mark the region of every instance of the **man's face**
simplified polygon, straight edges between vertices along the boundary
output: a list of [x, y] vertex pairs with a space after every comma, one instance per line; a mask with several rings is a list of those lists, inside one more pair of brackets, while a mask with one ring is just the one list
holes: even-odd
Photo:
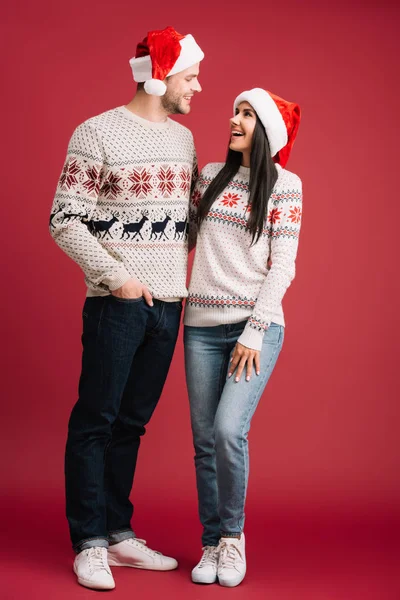
[[161, 98], [161, 104], [168, 114], [188, 114], [191, 109], [191, 102], [195, 93], [202, 91], [198, 78], [199, 74], [199, 62], [185, 70], [169, 77], [165, 82], [167, 86], [167, 92]]

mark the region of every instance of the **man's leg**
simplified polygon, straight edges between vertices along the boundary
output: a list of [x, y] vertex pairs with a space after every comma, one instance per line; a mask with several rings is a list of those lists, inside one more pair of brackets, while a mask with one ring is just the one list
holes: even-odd
[[107, 505], [107, 525], [111, 543], [115, 543], [134, 536], [130, 523], [133, 511], [133, 507], [129, 497], [132, 487], [141, 436], [145, 434], [145, 427], [149, 421], [160, 398], [174, 352], [179, 328], [182, 306], [180, 302], [169, 303], [155, 300], [154, 307], [142, 306], [148, 317], [145, 337], [134, 357], [123, 395], [119, 413], [112, 430], [112, 438], [106, 450], [105, 469], [105, 486]]
[[146, 335], [134, 358], [130, 374], [123, 396], [120, 411], [112, 431], [112, 439], [106, 451], [105, 470], [105, 485], [107, 505], [107, 521], [110, 545], [108, 552], [108, 561], [110, 566], [123, 566], [155, 570], [174, 570], [178, 565], [177, 560], [149, 549], [144, 541], [136, 538], [130, 523], [133, 511], [133, 507], [129, 497], [132, 486], [141, 436], [145, 433], [145, 427], [151, 417], [161, 395], [172, 358], [179, 328], [182, 305], [178, 303], [166, 303], [155, 300], [153, 308], [145, 307], [148, 317]]
[[83, 350], [82, 369], [79, 387], [79, 398], [73, 409], [70, 418], [65, 463], [67, 514], [72, 542], [75, 550], [79, 552], [90, 547], [108, 546], [108, 536], [104, 487], [104, 455], [106, 447], [111, 438], [112, 427], [118, 414], [122, 395], [128, 379], [133, 358], [145, 335], [147, 315], [143, 309], [143, 300], [120, 300], [108, 295], [108, 297], [87, 298], [83, 311]]

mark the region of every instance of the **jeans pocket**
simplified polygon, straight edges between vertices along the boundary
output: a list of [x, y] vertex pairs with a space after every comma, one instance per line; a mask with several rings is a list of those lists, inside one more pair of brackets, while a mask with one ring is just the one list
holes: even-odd
[[143, 296], [141, 296], [137, 298], [120, 298], [111, 294], [110, 297], [114, 300], [121, 303], [126, 304], [131, 304], [138, 303], [142, 301], [143, 301]]

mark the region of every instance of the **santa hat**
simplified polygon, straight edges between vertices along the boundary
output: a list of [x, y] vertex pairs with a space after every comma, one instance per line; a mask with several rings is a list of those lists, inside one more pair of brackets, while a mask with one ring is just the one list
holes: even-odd
[[284, 167], [288, 160], [298, 129], [300, 121], [300, 107], [295, 103], [287, 101], [275, 95], [260, 88], [256, 88], [243, 92], [235, 99], [234, 106], [234, 114], [239, 104], [246, 101], [253, 107], [264, 126], [269, 143], [272, 156], [275, 162]]
[[184, 36], [179, 34], [171, 26], [165, 29], [149, 32], [146, 38], [137, 46], [136, 55], [129, 61], [132, 69], [134, 80], [138, 82], [145, 82], [144, 88], [147, 93], [152, 95], [161, 96], [165, 94], [167, 88], [163, 81], [167, 77], [180, 72], [199, 62], [204, 58], [204, 54], [191, 34]]

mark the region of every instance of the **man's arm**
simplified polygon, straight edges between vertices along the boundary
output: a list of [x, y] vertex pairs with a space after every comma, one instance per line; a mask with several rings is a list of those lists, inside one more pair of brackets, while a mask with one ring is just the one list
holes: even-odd
[[57, 187], [50, 218], [50, 231], [53, 238], [60, 248], [81, 267], [87, 279], [96, 285], [112, 291], [124, 285], [131, 277], [122, 262], [112, 257], [99, 242], [91, 224], [91, 218], [96, 205], [105, 172], [105, 161], [103, 149], [96, 130], [89, 122], [85, 122], [76, 129], [70, 141], [66, 160]]

